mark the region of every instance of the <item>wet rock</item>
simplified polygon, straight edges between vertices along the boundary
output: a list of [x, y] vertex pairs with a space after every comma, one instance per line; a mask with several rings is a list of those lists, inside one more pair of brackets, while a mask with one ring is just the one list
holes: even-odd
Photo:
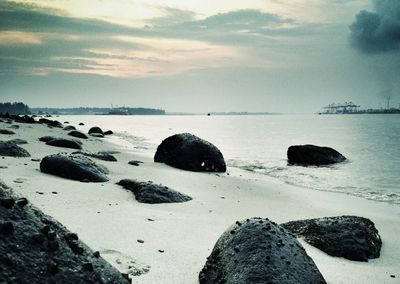
[[158, 147], [154, 159], [155, 162], [161, 162], [180, 169], [203, 172], [226, 172], [226, 164], [223, 156], [216, 146], [194, 135], [187, 133], [182, 133], [171, 136], [165, 139]]
[[[106, 284], [111, 283], [121, 284], [130, 283], [112, 266], [100, 257], [94, 257], [91, 249], [79, 240], [73, 242], [82, 249], [80, 254], [75, 254], [67, 243], [66, 236], [72, 233], [53, 219], [45, 215], [38, 209], [30, 205], [22, 207], [17, 207], [10, 210], [0, 206], [0, 283], [29, 283], [33, 284], [52, 283]], [[0, 182], [0, 199], [19, 199], [10, 190], [3, 187]]]
[[283, 227], [297, 236], [304, 238], [305, 241], [332, 256], [343, 257], [350, 260], [361, 261], [368, 261], [368, 259], [379, 258], [382, 242], [377, 230], [373, 222], [366, 218], [354, 216], [340, 216], [338, 217], [329, 217], [313, 219], [294, 221], [282, 224]]
[[103, 166], [97, 164], [90, 159], [86, 157], [79, 155], [69, 155], [57, 154], [44, 157], [40, 164], [40, 169], [42, 172], [62, 177], [69, 179], [76, 180], [84, 182], [103, 182], [108, 181], [106, 174], [108, 174], [108, 170]]
[[80, 143], [78, 141], [74, 140], [65, 139], [59, 138], [57, 138], [46, 142], [46, 144], [51, 146], [68, 148], [75, 149], [82, 149], [82, 147]]
[[13, 135], [16, 133], [10, 130], [4, 129], [0, 129], [0, 134], [9, 135]]
[[288, 163], [294, 165], [300, 165], [309, 166], [307, 165], [315, 166], [328, 165], [337, 163], [345, 161], [347, 159], [337, 151], [331, 148], [327, 147], [323, 147], [312, 145], [296, 145], [289, 147], [287, 153]]
[[16, 138], [18, 139], [14, 139], [7, 141], [18, 145], [28, 144], [29, 143], [25, 140], [21, 139]]
[[135, 180], [127, 179], [123, 179], [117, 183], [134, 194], [137, 201], [143, 203], [148, 203], [152, 204], [161, 203], [177, 203], [184, 202], [192, 200], [191, 197], [176, 191], [172, 189], [162, 185], [158, 185], [151, 182], [140, 182]]
[[4, 207], [4, 208], [11, 209], [12, 209], [15, 203], [15, 200], [11, 198], [1, 198], [0, 201], [0, 205]]
[[99, 153], [82, 152], [81, 151], [72, 153], [74, 155], [83, 155], [85, 156], [94, 158], [99, 159], [105, 161], [109, 161], [116, 162], [117, 160], [113, 155], [104, 153]]
[[74, 130], [74, 131], [69, 132], [68, 135], [79, 138], [84, 139], [88, 139], [88, 136], [85, 134], [79, 131]]
[[100, 134], [104, 135], [104, 134], [101, 128], [99, 127], [93, 127], [89, 129], [88, 134]]
[[38, 122], [43, 124], [47, 124], [50, 127], [54, 127], [61, 128], [63, 127], [62, 123], [56, 120], [52, 120], [45, 118], [40, 118]]
[[213, 250], [199, 276], [200, 283], [270, 283], [326, 283], [323, 277], [313, 261], [306, 253], [304, 249], [298, 241], [289, 233], [281, 227], [268, 219], [252, 218], [237, 223], [228, 228], [218, 240]]
[[0, 156], [20, 157], [30, 157], [30, 155], [28, 151], [24, 149], [12, 142], [6, 142], [0, 141]]
[[93, 133], [91, 134], [90, 135], [90, 136], [98, 138], [104, 138], [104, 135], [100, 133]]
[[130, 161], [127, 163], [134, 166], [138, 166], [143, 163], [142, 161], [134, 160]]
[[66, 131], [76, 130], [76, 128], [74, 126], [70, 125], [67, 126], [62, 129]]
[[20, 198], [16, 201], [16, 205], [22, 208], [28, 204], [29, 203], [27, 199], [25, 198]]

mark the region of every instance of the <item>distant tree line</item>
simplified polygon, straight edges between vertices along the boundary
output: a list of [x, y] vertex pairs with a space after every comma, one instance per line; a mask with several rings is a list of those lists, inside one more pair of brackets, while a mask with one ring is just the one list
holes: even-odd
[[5, 114], [7, 113], [11, 115], [24, 114], [30, 114], [30, 111], [29, 106], [21, 102], [17, 102], [11, 103], [12, 102], [7, 102], [5, 103], [0, 103], [0, 113]]
[[116, 108], [108, 108], [86, 107], [80, 107], [78, 108], [31, 108], [31, 112], [39, 115], [46, 114], [57, 114], [80, 115], [100, 114], [119, 115], [164, 115], [166, 111], [161, 109], [143, 108], [132, 108], [128, 107]]

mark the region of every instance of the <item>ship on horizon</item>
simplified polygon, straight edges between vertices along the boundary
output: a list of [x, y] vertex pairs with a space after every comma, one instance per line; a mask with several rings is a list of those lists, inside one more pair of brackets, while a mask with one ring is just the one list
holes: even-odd
[[396, 108], [390, 107], [389, 100], [388, 101], [387, 106], [386, 108], [374, 109], [360, 109], [361, 106], [356, 104], [352, 102], [338, 103], [333, 103], [323, 107], [324, 111], [318, 113], [319, 115], [326, 114], [400, 114], [400, 108]]

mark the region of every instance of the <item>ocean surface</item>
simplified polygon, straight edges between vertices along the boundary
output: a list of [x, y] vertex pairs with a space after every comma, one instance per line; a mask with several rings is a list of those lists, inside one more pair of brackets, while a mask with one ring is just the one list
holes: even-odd
[[[76, 127], [80, 121], [86, 124], [81, 130], [86, 130], [91, 126], [99, 126], [105, 130], [111, 129], [118, 136], [127, 141], [135, 152], [153, 157], [157, 147], [164, 138], [177, 133], [189, 132], [213, 143], [221, 150], [229, 167], [235, 167], [279, 179], [287, 183], [315, 190], [340, 192], [378, 201], [400, 204], [400, 115], [395, 114], [369, 115], [271, 115], [249, 116], [83, 116], [59, 116], [61, 122], [68, 121]], [[327, 167], [311, 167], [291, 166], [287, 164], [286, 152], [288, 147], [297, 144], [312, 144], [332, 147], [348, 158], [347, 162]]]

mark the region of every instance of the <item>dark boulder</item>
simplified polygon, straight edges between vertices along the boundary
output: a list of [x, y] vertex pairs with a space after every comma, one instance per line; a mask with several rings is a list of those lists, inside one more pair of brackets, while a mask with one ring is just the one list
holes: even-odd
[[83, 155], [85, 156], [94, 158], [99, 159], [105, 161], [107, 161], [116, 162], [117, 160], [113, 155], [105, 153], [103, 153], [97, 152], [99, 153], [82, 152], [78, 151], [80, 152], [75, 152], [71, 154], [78, 155]]
[[56, 137], [50, 136], [42, 136], [44, 137], [40, 137], [39, 140], [39, 141], [44, 142], [48, 142], [52, 140], [57, 139]]
[[238, 222], [226, 230], [214, 246], [213, 250], [199, 276], [200, 283], [273, 283], [277, 284], [282, 283], [326, 283], [324, 279], [315, 264], [298, 241], [289, 233], [277, 224], [266, 219], [256, 218], [253, 218]]
[[74, 126], [70, 125], [67, 126], [62, 129], [66, 131], [76, 130], [76, 128]]
[[108, 170], [103, 166], [97, 164], [90, 159], [86, 157], [79, 155], [69, 155], [57, 154], [44, 157], [40, 164], [40, 169], [42, 172], [62, 177], [69, 179], [88, 182], [103, 182], [108, 181], [106, 174], [108, 174]]
[[165, 139], [158, 147], [154, 159], [155, 162], [161, 162], [177, 168], [191, 171], [206, 172], [226, 172], [226, 166], [224, 158], [218, 148], [209, 142], [189, 133], [183, 133], [171, 136]]
[[81, 122], [80, 124], [79, 122], [79, 126], [84, 126], [85, 124]]
[[312, 145], [295, 145], [288, 148], [287, 154], [288, 162], [293, 165], [295, 164], [308, 166], [309, 165], [313, 166], [328, 165], [345, 161], [347, 159], [337, 151], [331, 148], [327, 147], [323, 147]]
[[114, 134], [113, 131], [109, 130], [107, 131], [106, 132], [105, 130], [104, 135], [110, 135]]
[[69, 131], [68, 135], [79, 138], [84, 139], [88, 139], [88, 136], [85, 134], [79, 131], [74, 130], [70, 132]]
[[29, 143], [25, 140], [17, 138], [18, 139], [14, 139], [7, 141], [18, 145], [27, 144]]
[[4, 129], [0, 129], [0, 134], [10, 135], [14, 135], [16, 133], [10, 130]]
[[136, 160], [132, 160], [127, 163], [134, 166], [138, 166], [144, 162]]
[[[0, 283], [30, 283], [34, 284], [51, 283], [68, 283], [85, 284], [94, 283], [103, 284], [114, 283], [118, 284], [129, 283], [119, 272], [102, 258], [95, 256], [93, 251], [79, 239], [77, 235], [69, 231], [59, 223], [28, 203], [26, 199], [19, 198], [0, 182], [0, 199], [11, 200], [16, 204], [10, 209], [0, 206]], [[90, 264], [91, 270], [84, 269]]]
[[56, 120], [52, 120], [45, 118], [40, 118], [39, 121], [39, 123], [46, 124], [50, 127], [54, 127], [61, 128], [63, 127], [62, 123]]
[[75, 149], [82, 149], [82, 147], [80, 143], [78, 141], [74, 140], [65, 139], [59, 138], [57, 138], [46, 142], [46, 144], [51, 146], [68, 148]]
[[283, 227], [294, 234], [299, 237], [303, 237], [306, 242], [314, 246], [332, 256], [343, 257], [350, 260], [361, 261], [368, 261], [368, 259], [377, 258], [380, 256], [380, 251], [382, 244], [378, 231], [375, 227], [373, 222], [366, 218], [354, 216], [340, 216], [338, 217], [331, 217], [294, 221], [282, 224]]
[[137, 201], [143, 203], [155, 204], [162, 203], [177, 203], [184, 202], [192, 200], [191, 197], [183, 194], [165, 186], [161, 185], [154, 184], [153, 182], [140, 182], [135, 180], [127, 179], [123, 179], [117, 183], [134, 194]]
[[0, 141], [0, 156], [20, 157], [30, 157], [30, 153], [13, 142], [6, 142]]
[[15, 122], [24, 123], [29, 123], [31, 124], [36, 122], [33, 116], [23, 115], [25, 116], [17, 116], [14, 118]]
[[104, 135], [104, 134], [101, 128], [97, 127], [93, 127], [89, 129], [88, 134], [95, 134], [95, 133]]

